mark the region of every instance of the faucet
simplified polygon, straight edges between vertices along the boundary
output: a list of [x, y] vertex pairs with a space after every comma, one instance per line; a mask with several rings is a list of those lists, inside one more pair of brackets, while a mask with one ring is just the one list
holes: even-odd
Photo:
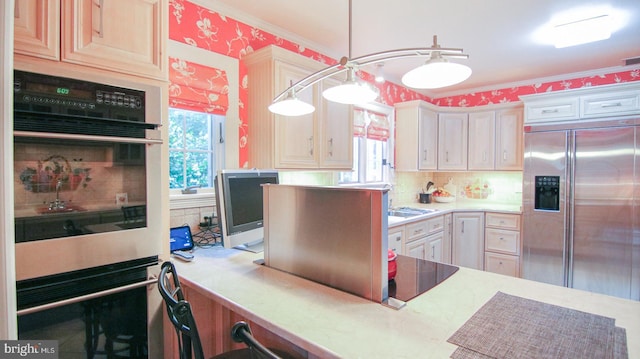
[[56, 191], [56, 196], [55, 201], [50, 202], [49, 206], [49, 210], [57, 210], [64, 209], [65, 205], [64, 201], [60, 201], [59, 194], [61, 187], [62, 189], [63, 181], [62, 179], [58, 179], [56, 185], [55, 189]]

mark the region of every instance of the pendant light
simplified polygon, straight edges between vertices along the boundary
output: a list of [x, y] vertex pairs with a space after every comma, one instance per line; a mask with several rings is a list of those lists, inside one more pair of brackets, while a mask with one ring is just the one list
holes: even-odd
[[315, 111], [315, 107], [296, 98], [295, 94], [323, 80], [346, 71], [346, 79], [342, 84], [323, 90], [323, 97], [329, 101], [347, 104], [363, 104], [375, 100], [378, 95], [377, 90], [370, 85], [359, 80], [356, 73], [361, 68], [368, 65], [378, 65], [378, 69], [381, 70], [381, 63], [391, 60], [410, 57], [429, 57], [425, 64], [405, 74], [402, 79], [404, 85], [413, 88], [430, 89], [448, 86], [461, 82], [468, 78], [471, 73], [471, 69], [465, 65], [449, 62], [448, 58], [468, 58], [461, 48], [441, 48], [437, 43], [437, 36], [433, 37], [433, 47], [409, 48], [384, 51], [361, 56], [356, 58], [351, 58], [352, 32], [352, 0], [349, 0], [349, 56], [341, 58], [340, 62], [336, 64], [313, 73], [292, 85], [274, 98], [269, 110], [274, 113], [287, 116], [301, 116]]
[[346, 67], [347, 76], [345, 81], [342, 84], [323, 90], [323, 97], [329, 101], [347, 104], [364, 104], [373, 100], [379, 95], [367, 84], [356, 80], [356, 64], [348, 62], [352, 57], [352, 1], [349, 0], [348, 45], [348, 58], [343, 57], [340, 62]]
[[270, 112], [281, 115], [286, 116], [300, 116], [305, 115], [311, 113], [315, 111], [315, 107], [312, 105], [298, 99], [293, 88], [289, 91], [287, 91], [285, 96], [282, 100], [272, 103], [268, 108]]
[[[431, 52], [430, 57], [425, 64], [406, 73], [402, 78], [402, 83], [408, 87], [420, 89], [431, 89], [449, 86], [459, 83], [465, 80], [471, 75], [472, 71], [469, 67], [461, 64], [451, 62], [442, 56], [441, 52], [436, 50]], [[433, 49], [439, 49], [440, 47], [437, 43], [437, 36], [433, 36]]]
[[364, 104], [373, 101], [378, 96], [377, 92], [372, 89], [370, 85], [355, 80], [356, 78], [356, 72], [354, 68], [347, 69], [347, 76], [345, 81], [341, 84], [327, 89], [323, 91], [323, 97], [330, 101], [345, 104]]

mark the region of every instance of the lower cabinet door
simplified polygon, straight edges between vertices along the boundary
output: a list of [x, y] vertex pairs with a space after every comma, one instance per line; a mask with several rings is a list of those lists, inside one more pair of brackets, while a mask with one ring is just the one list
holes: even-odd
[[406, 256], [422, 259], [427, 259], [427, 245], [426, 238], [422, 238], [413, 241], [406, 244], [405, 253]]
[[506, 275], [515, 277], [519, 277], [519, 268], [520, 268], [518, 256], [514, 256], [496, 253], [486, 252], [485, 255], [485, 271]]

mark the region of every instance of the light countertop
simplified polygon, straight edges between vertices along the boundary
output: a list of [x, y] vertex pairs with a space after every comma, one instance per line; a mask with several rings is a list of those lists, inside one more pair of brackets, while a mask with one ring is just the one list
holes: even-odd
[[254, 260], [262, 258], [262, 254], [213, 247], [194, 250], [195, 260], [187, 263], [175, 261], [177, 270], [183, 281], [259, 325], [322, 358], [340, 357], [349, 358], [448, 358], [457, 347], [447, 342], [448, 338], [472, 316], [479, 308], [499, 291], [513, 295], [614, 318], [618, 327], [625, 328], [627, 333], [629, 358], [640, 358], [640, 302], [628, 300], [464, 268], [438, 286], [410, 301], [398, 311], [353, 295], [270, 268], [256, 264]]
[[388, 217], [388, 227], [390, 228], [432, 217], [458, 211], [485, 211], [521, 214], [522, 210], [522, 203], [512, 203], [496, 202], [488, 200], [460, 199], [455, 201], [447, 203], [440, 203], [433, 201], [429, 204], [417, 203], [419, 202], [398, 205], [393, 207], [405, 207], [429, 209], [434, 209], [437, 211], [427, 214], [408, 218], [396, 217]]

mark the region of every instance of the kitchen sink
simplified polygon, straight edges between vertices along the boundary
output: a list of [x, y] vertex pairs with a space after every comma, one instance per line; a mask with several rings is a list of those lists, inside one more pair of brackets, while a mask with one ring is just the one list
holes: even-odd
[[415, 208], [409, 207], [401, 207], [397, 208], [388, 210], [388, 216], [407, 218], [418, 216], [435, 212], [438, 210], [436, 209]]

